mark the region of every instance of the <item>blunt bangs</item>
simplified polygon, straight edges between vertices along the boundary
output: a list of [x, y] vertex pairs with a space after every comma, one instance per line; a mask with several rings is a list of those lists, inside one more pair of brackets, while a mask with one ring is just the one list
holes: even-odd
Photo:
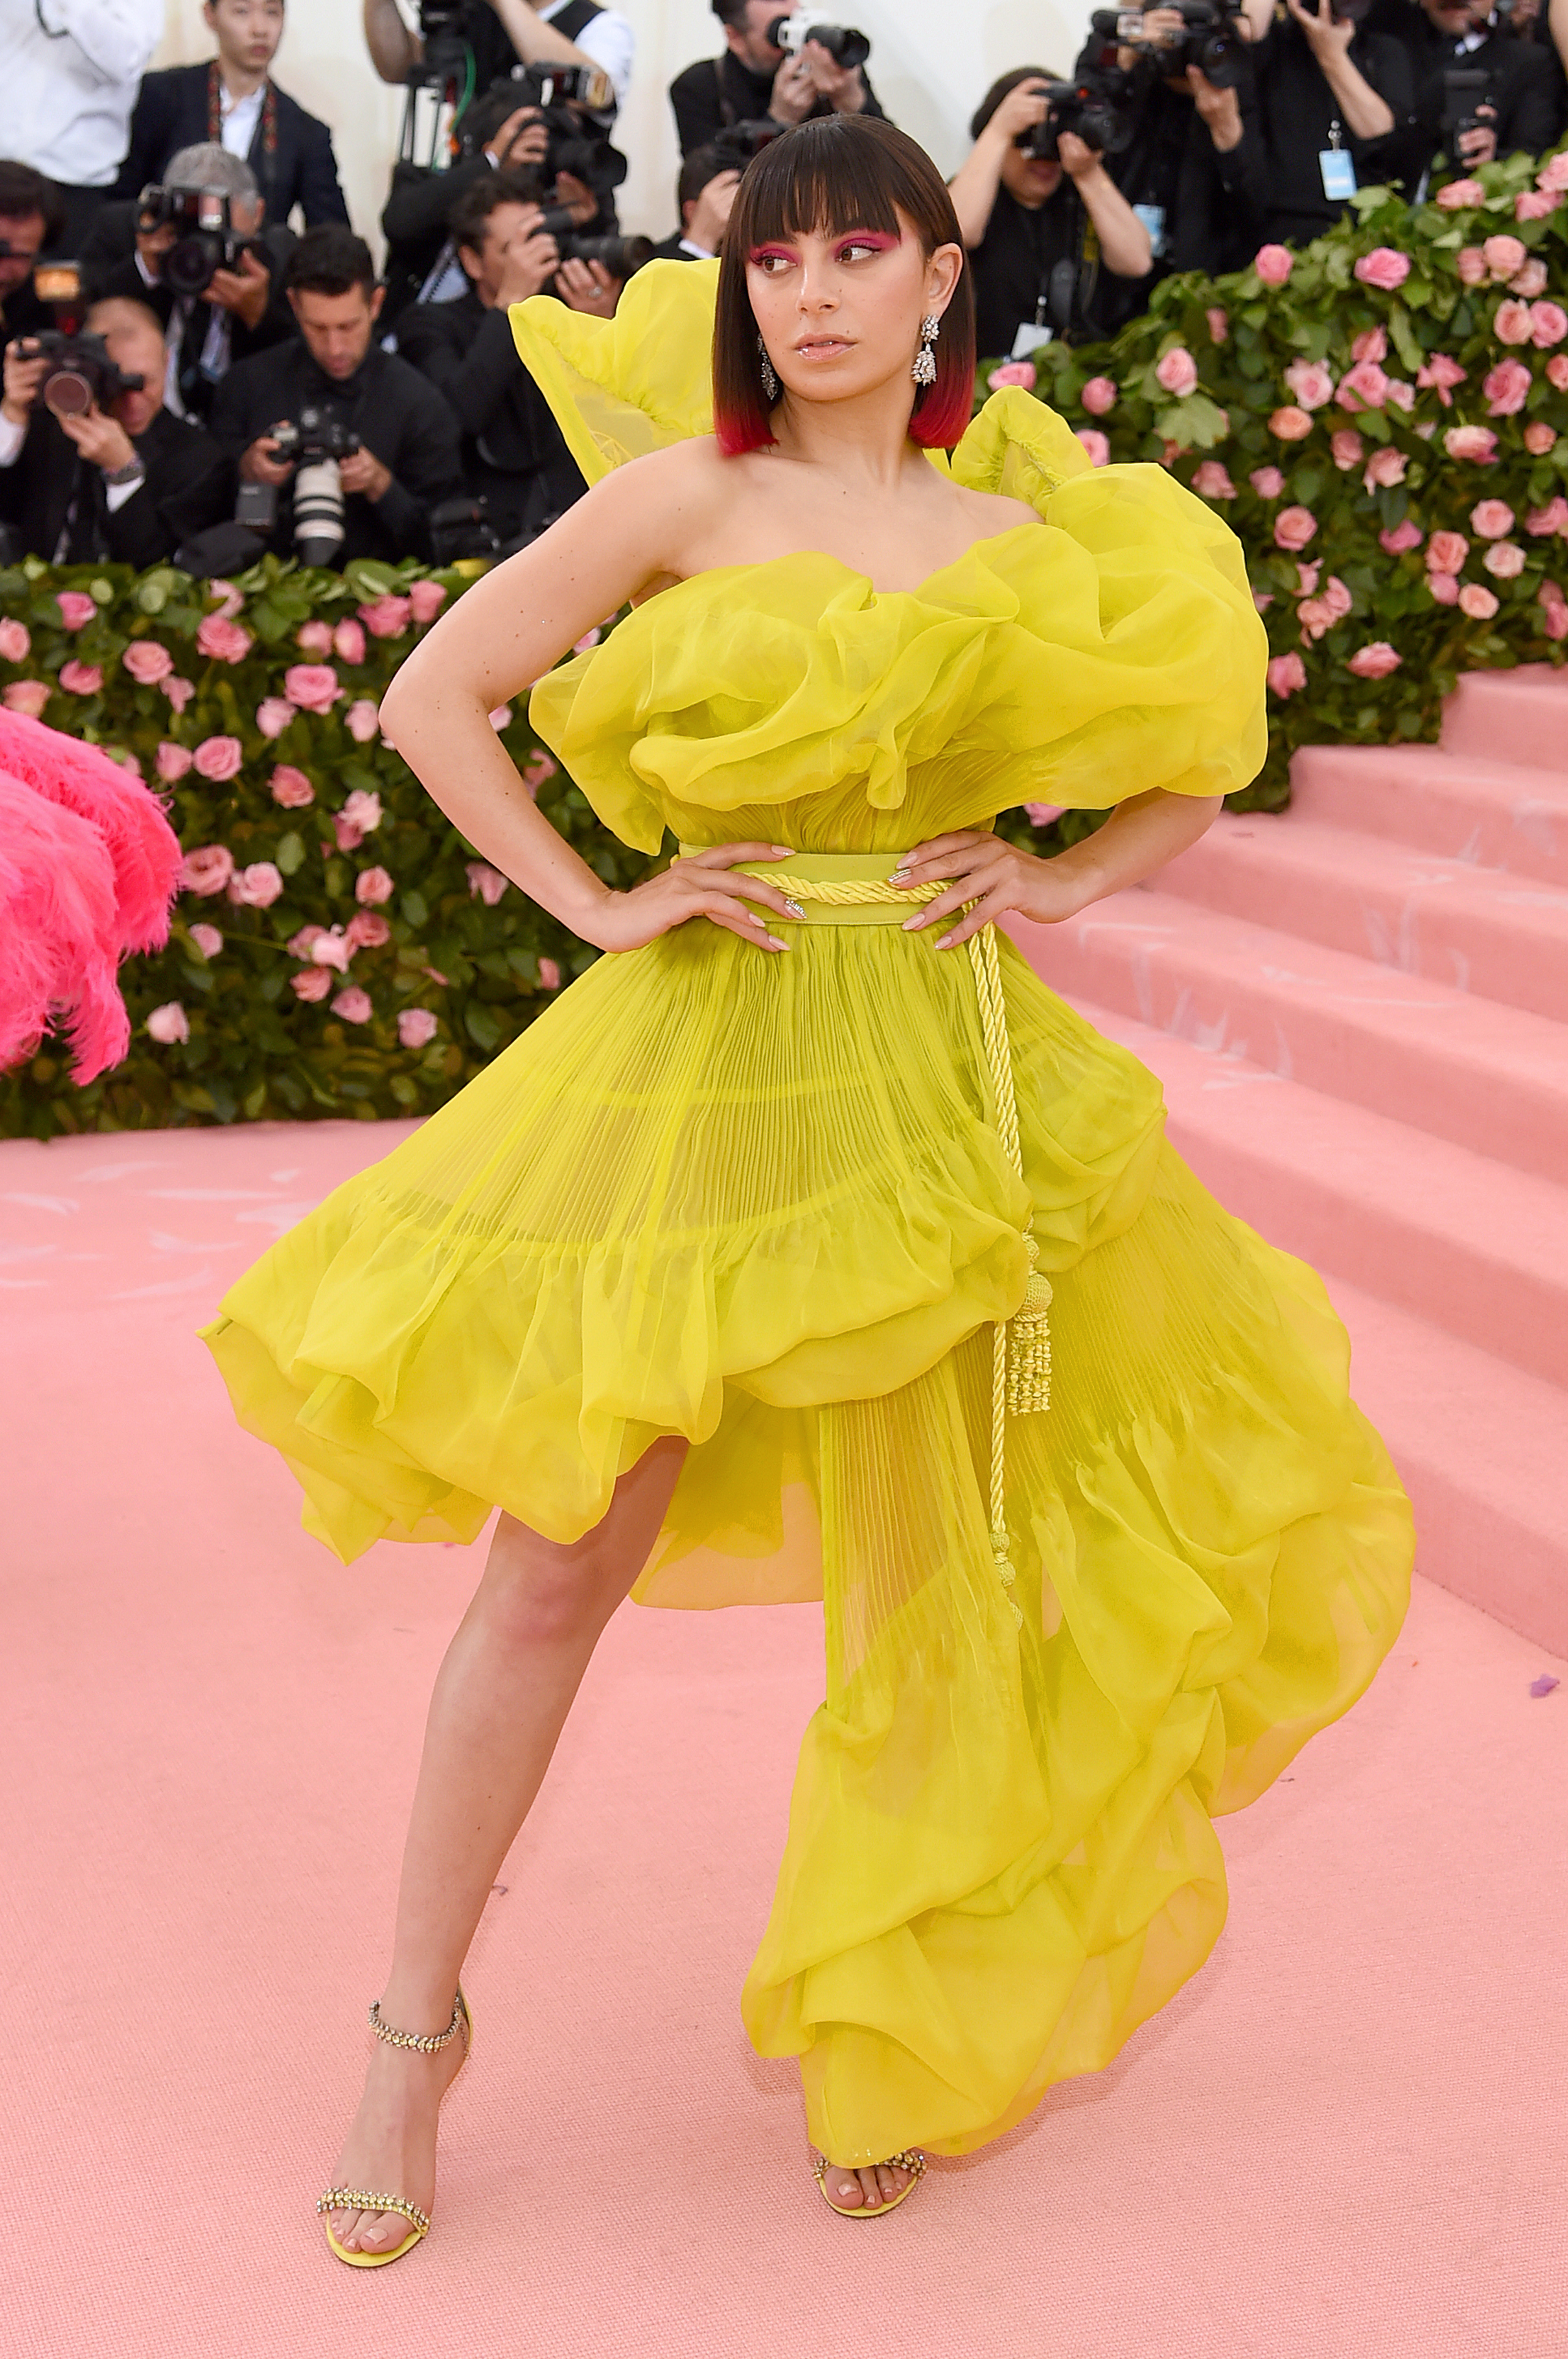
[[[762, 390], [757, 326], [746, 284], [746, 258], [758, 245], [819, 233], [833, 236], [860, 228], [897, 236], [900, 211], [912, 224], [926, 255], [943, 244], [964, 245], [949, 193], [929, 156], [910, 136], [876, 117], [830, 115], [796, 125], [759, 151], [743, 173], [724, 237], [715, 315], [713, 368], [714, 428], [720, 448], [728, 456], [771, 443], [770, 408]], [[937, 382], [917, 391], [909, 427], [910, 439], [926, 447], [951, 448], [961, 438], [973, 409], [975, 326], [972, 275], [966, 256], [937, 339]]]

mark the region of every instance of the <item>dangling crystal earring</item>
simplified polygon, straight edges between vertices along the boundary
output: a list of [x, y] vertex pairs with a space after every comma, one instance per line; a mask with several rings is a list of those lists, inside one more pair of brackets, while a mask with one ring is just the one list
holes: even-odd
[[922, 320], [920, 326], [921, 343], [912, 363], [911, 375], [916, 386], [926, 387], [936, 382], [937, 365], [932, 347], [940, 331], [939, 317], [928, 313]]
[[766, 399], [770, 406], [778, 400], [780, 389], [779, 381], [772, 365], [763, 339], [759, 331], [757, 340], [762, 385]]

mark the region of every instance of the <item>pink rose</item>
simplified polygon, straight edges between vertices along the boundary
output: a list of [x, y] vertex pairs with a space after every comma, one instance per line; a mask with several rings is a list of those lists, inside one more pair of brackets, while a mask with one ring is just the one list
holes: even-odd
[[1531, 334], [1531, 308], [1527, 302], [1509, 297], [1498, 304], [1493, 321], [1494, 332], [1498, 341], [1506, 344], [1516, 345], [1530, 342]]
[[284, 684], [288, 698], [296, 705], [318, 713], [326, 713], [344, 691], [341, 689], [335, 669], [326, 665], [294, 665], [286, 671]]
[[1167, 351], [1159, 360], [1155, 372], [1158, 382], [1172, 397], [1179, 398], [1190, 396], [1199, 384], [1199, 371], [1192, 353], [1183, 346], [1177, 344]]
[[1340, 381], [1337, 396], [1340, 408], [1352, 412], [1363, 406], [1373, 408], [1382, 408], [1388, 397], [1389, 381], [1385, 372], [1374, 362], [1357, 363]]
[[559, 989], [561, 982], [561, 973], [558, 961], [549, 957], [540, 957], [538, 962], [538, 969], [540, 984], [546, 989], [552, 991]]
[[1307, 686], [1307, 674], [1301, 656], [1294, 651], [1271, 658], [1267, 667], [1267, 684], [1269, 690], [1283, 700]]
[[1443, 447], [1451, 459], [1488, 464], [1496, 458], [1497, 436], [1493, 429], [1473, 425], [1464, 425], [1448, 429], [1443, 438]]
[[253, 635], [221, 612], [206, 615], [198, 627], [196, 642], [199, 652], [212, 659], [235, 664], [244, 659], [254, 643]]
[[1397, 249], [1380, 245], [1354, 265], [1354, 275], [1358, 281], [1382, 291], [1393, 291], [1401, 287], [1412, 268], [1410, 257]]
[[377, 703], [368, 699], [358, 699], [350, 704], [343, 718], [351, 734], [357, 743], [366, 744], [379, 733], [379, 711]]
[[1322, 571], [1322, 559], [1309, 563], [1298, 562], [1298, 594], [1304, 598], [1315, 594]]
[[1557, 208], [1560, 200], [1555, 194], [1540, 190], [1524, 190], [1516, 195], [1514, 206], [1516, 220], [1522, 223], [1548, 218]]
[[1457, 602], [1459, 593], [1459, 582], [1454, 574], [1444, 571], [1432, 571], [1428, 574], [1427, 588], [1436, 603], [1451, 605]]
[[1192, 488], [1201, 498], [1225, 500], [1236, 496], [1236, 487], [1223, 463], [1210, 460], [1201, 462], [1194, 472]]
[[132, 641], [125, 650], [122, 659], [125, 669], [140, 684], [154, 685], [171, 674], [174, 669], [174, 659], [165, 647], [156, 641], [142, 639]]
[[194, 753], [194, 766], [199, 775], [213, 782], [224, 782], [235, 777], [243, 766], [243, 748], [240, 739], [228, 735], [214, 735], [201, 741]]
[[1252, 487], [1260, 498], [1269, 501], [1278, 498], [1285, 489], [1285, 479], [1279, 468], [1269, 465], [1253, 471], [1249, 477]]
[[1324, 589], [1323, 601], [1336, 622], [1348, 614], [1353, 609], [1353, 599], [1345, 584], [1338, 577], [1331, 575]]
[[1036, 383], [1037, 374], [1034, 364], [1027, 360], [1009, 360], [1001, 364], [990, 372], [991, 387], [1015, 386], [1032, 391]]
[[1095, 429], [1084, 427], [1076, 429], [1076, 436], [1090, 457], [1094, 467], [1098, 468], [1106, 465], [1110, 458], [1110, 446], [1106, 435]]
[[1323, 364], [1299, 359], [1286, 367], [1283, 382], [1295, 396], [1299, 406], [1307, 410], [1314, 410], [1326, 405], [1333, 397], [1334, 388], [1334, 374]]
[[133, 752], [125, 751], [116, 755], [111, 754], [110, 758], [114, 760], [134, 777], [141, 779], [143, 776], [142, 765], [138, 756]]
[[182, 714], [194, 694], [194, 683], [179, 676], [171, 676], [158, 684], [176, 714]]
[[232, 582], [214, 576], [207, 583], [208, 593], [221, 598], [221, 604], [218, 610], [224, 619], [230, 619], [241, 613], [244, 607], [244, 595]]
[[1253, 601], [1256, 610], [1260, 614], [1266, 614], [1275, 602], [1275, 593], [1257, 591], [1255, 588], [1252, 592]]
[[384, 867], [375, 866], [358, 873], [355, 886], [355, 900], [362, 906], [382, 906], [390, 899], [395, 889], [393, 878]]
[[1380, 324], [1359, 333], [1352, 344], [1352, 360], [1357, 364], [1367, 362], [1380, 364], [1388, 357], [1388, 343], [1386, 332]]
[[1081, 401], [1083, 408], [1094, 417], [1105, 415], [1115, 407], [1118, 397], [1119, 388], [1116, 381], [1105, 375], [1096, 375], [1086, 382], [1083, 388]]
[[225, 846], [215, 844], [195, 848], [185, 853], [179, 876], [180, 888], [204, 897], [211, 897], [224, 890], [234, 872], [234, 853]]
[[1483, 381], [1483, 391], [1488, 399], [1488, 416], [1508, 416], [1517, 414], [1528, 397], [1532, 381], [1530, 368], [1519, 361], [1508, 359], [1497, 363]]
[[1395, 527], [1379, 532], [1378, 538], [1380, 545], [1388, 555], [1397, 556], [1417, 549], [1421, 545], [1422, 535], [1412, 520], [1407, 518]]
[[332, 628], [322, 618], [313, 618], [302, 625], [297, 634], [297, 645], [307, 653], [324, 656], [332, 652], [333, 636]]
[[310, 943], [310, 957], [313, 964], [346, 974], [355, 946], [343, 929], [335, 927], [331, 929], [317, 932]]
[[176, 1045], [188, 1043], [190, 1037], [189, 1022], [181, 1003], [172, 1000], [153, 1009], [147, 1016], [145, 1027], [150, 1038], [163, 1045]]
[[274, 863], [261, 861], [236, 871], [228, 885], [228, 897], [234, 904], [266, 908], [280, 897], [285, 888], [283, 876]]
[[1464, 535], [1449, 530], [1441, 530], [1433, 533], [1428, 545], [1425, 561], [1430, 571], [1456, 574], [1462, 571], [1469, 551], [1469, 542]]
[[103, 673], [101, 668], [72, 659], [61, 666], [59, 677], [60, 688], [71, 693], [88, 697], [98, 693], [103, 687]]
[[408, 597], [387, 593], [367, 603], [362, 603], [357, 610], [360, 621], [377, 638], [391, 638], [402, 636], [408, 628], [413, 611]]
[[1276, 545], [1283, 550], [1294, 552], [1303, 549], [1317, 531], [1317, 519], [1305, 506], [1294, 506], [1280, 510], [1274, 520], [1273, 536]]
[[1497, 580], [1515, 579], [1523, 570], [1526, 554], [1519, 544], [1510, 539], [1500, 539], [1486, 549], [1483, 561], [1486, 570]]
[[1520, 239], [1508, 234], [1497, 234], [1484, 240], [1481, 251], [1490, 274], [1497, 279], [1507, 279], [1519, 270], [1528, 258], [1528, 250]]
[[1407, 414], [1412, 410], [1415, 403], [1415, 389], [1408, 381], [1389, 377], [1387, 381], [1387, 400]]
[[1537, 596], [1544, 611], [1542, 627], [1546, 636], [1559, 640], [1568, 635], [1568, 604], [1559, 585], [1552, 581], [1542, 582]]
[[1277, 244], [1269, 244], [1260, 247], [1254, 259], [1253, 269], [1262, 285], [1272, 287], [1283, 286], [1290, 277], [1293, 266], [1294, 256], [1289, 248]]
[[1322, 637], [1333, 625], [1335, 619], [1323, 599], [1310, 599], [1303, 602], [1297, 610], [1303, 640], [1312, 643]]
[[302, 809], [314, 802], [314, 788], [308, 777], [292, 765], [279, 765], [273, 771], [269, 784], [272, 799], [280, 806], [290, 809]]
[[1470, 618], [1480, 621], [1489, 621], [1497, 613], [1499, 602], [1492, 592], [1481, 585], [1467, 582], [1459, 589], [1457, 602], [1460, 610]]
[[373, 1004], [368, 995], [361, 987], [350, 985], [337, 994], [332, 1004], [333, 1013], [347, 1022], [361, 1024], [370, 1021], [374, 1012]]
[[1524, 429], [1523, 438], [1526, 450], [1533, 456], [1544, 456], [1553, 449], [1557, 437], [1555, 429], [1542, 421], [1536, 420], [1530, 423]]
[[333, 986], [331, 973], [326, 966], [311, 966], [296, 971], [290, 978], [291, 987], [300, 1001], [315, 1004], [326, 998]]
[[466, 873], [471, 897], [481, 897], [487, 908], [495, 906], [507, 889], [509, 880], [500, 872], [486, 863], [477, 862], [467, 863]]
[[422, 579], [410, 584], [408, 593], [409, 603], [415, 621], [423, 626], [432, 622], [445, 602], [448, 591], [444, 585], [433, 580]]
[[1375, 487], [1394, 487], [1404, 482], [1408, 462], [1406, 455], [1391, 446], [1385, 445], [1374, 450], [1367, 462], [1364, 476], [1364, 487], [1369, 491]]
[[1347, 472], [1361, 463], [1365, 454], [1365, 447], [1362, 437], [1358, 431], [1349, 429], [1334, 431], [1330, 440], [1331, 452], [1337, 467], [1342, 471]]
[[20, 620], [12, 616], [0, 617], [0, 658], [12, 663], [20, 663], [28, 656], [31, 645], [30, 633]]
[[57, 593], [57, 602], [64, 627], [73, 631], [80, 629], [94, 618], [97, 613], [96, 602], [89, 595], [81, 592], [67, 591]]
[[1544, 293], [1549, 279], [1545, 264], [1533, 255], [1508, 283], [1511, 292], [1526, 299], [1537, 298]]
[[1380, 641], [1366, 644], [1348, 659], [1348, 669], [1362, 679], [1379, 679], [1387, 677], [1400, 666], [1402, 658], [1388, 642]]
[[1452, 407], [1451, 387], [1466, 380], [1467, 372], [1446, 354], [1435, 353], [1418, 369], [1417, 383], [1421, 388], [1436, 388], [1443, 407]]
[[1515, 522], [1515, 512], [1503, 499], [1489, 498], [1478, 502], [1471, 512], [1470, 522], [1473, 529], [1480, 538], [1496, 539], [1511, 531]]
[[256, 706], [256, 723], [261, 734], [269, 740], [274, 740], [281, 734], [295, 716], [296, 708], [285, 698], [266, 698]]
[[1026, 802], [1023, 808], [1033, 827], [1040, 828], [1047, 827], [1062, 815], [1064, 807], [1043, 802]]
[[1550, 383], [1559, 391], [1568, 391], [1568, 354], [1555, 354], [1547, 362], [1545, 373]]
[[573, 653], [587, 653], [599, 643], [602, 634], [601, 626], [594, 625], [573, 643]]
[[309, 923], [298, 931], [288, 942], [286, 946], [290, 954], [299, 959], [308, 959], [314, 942], [326, 929], [315, 923]]
[[218, 928], [199, 920], [188, 928], [190, 939], [206, 961], [210, 962], [222, 952], [223, 946], [223, 936]]
[[1435, 202], [1442, 209], [1451, 211], [1472, 208], [1484, 203], [1486, 195], [1483, 184], [1473, 179], [1461, 179], [1446, 185], [1436, 193]]
[[387, 920], [373, 910], [360, 909], [349, 922], [345, 937], [354, 947], [378, 948], [386, 945], [391, 939], [391, 929]]
[[173, 784], [187, 775], [192, 766], [192, 756], [190, 750], [171, 741], [162, 741], [157, 748], [155, 763], [158, 777], [166, 784]]
[[1530, 511], [1526, 520], [1526, 531], [1533, 537], [1544, 537], [1554, 534], [1561, 536], [1568, 535], [1568, 500], [1559, 495], [1546, 506]]
[[1568, 151], [1557, 153], [1549, 158], [1536, 176], [1536, 186], [1544, 190], [1562, 192], [1568, 190]]
[[1269, 430], [1278, 439], [1288, 441], [1301, 440], [1312, 431], [1312, 419], [1307, 411], [1296, 406], [1284, 406], [1275, 410], [1269, 419]]
[[1228, 339], [1228, 318], [1225, 309], [1218, 307], [1207, 307], [1205, 317], [1212, 342], [1222, 346]]
[[1466, 247], [1460, 250], [1455, 260], [1456, 272], [1462, 283], [1468, 286], [1475, 286], [1485, 282], [1488, 275], [1486, 256], [1479, 247]]
[[332, 635], [332, 647], [341, 660], [352, 665], [362, 665], [365, 659], [366, 645], [365, 631], [360, 623], [352, 619], [344, 619], [337, 624]]
[[487, 717], [493, 729], [498, 734], [504, 732], [511, 723], [513, 717], [512, 707], [507, 703], [490, 710]]
[[[408, 1007], [399, 1012], [397, 1018], [398, 1043], [406, 1049], [421, 1050], [434, 1038], [439, 1028], [439, 1019], [432, 1011], [420, 1007]], [[424, 585], [415, 584], [416, 589]]]
[[342, 815], [363, 834], [376, 831], [382, 824], [383, 813], [379, 793], [356, 788], [346, 798]]
[[1169, 469], [1177, 458], [1182, 454], [1185, 447], [1175, 440], [1168, 437], [1162, 439], [1162, 447], [1160, 463]]
[[1554, 302], [1536, 301], [1530, 307], [1531, 339], [1538, 349], [1545, 349], [1561, 342], [1568, 332], [1568, 313]]
[[548, 753], [539, 748], [533, 754], [523, 766], [520, 774], [524, 784], [530, 795], [536, 797], [541, 787], [557, 774], [557, 764]]
[[350, 852], [357, 848], [363, 841], [364, 830], [344, 811], [334, 815], [332, 821], [337, 850], [341, 852]]
[[22, 713], [36, 719], [40, 717], [52, 692], [48, 681], [36, 679], [27, 679], [7, 684], [0, 694], [5, 709]]

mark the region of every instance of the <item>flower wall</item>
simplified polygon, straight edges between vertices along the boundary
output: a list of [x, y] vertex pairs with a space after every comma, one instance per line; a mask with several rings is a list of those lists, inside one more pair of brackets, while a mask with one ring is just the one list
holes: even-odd
[[983, 368], [980, 386], [1022, 383], [1067, 415], [1095, 460], [1162, 462], [1233, 526], [1247, 552], [1250, 579], [1269, 635], [1270, 758], [1259, 781], [1237, 804], [1282, 805], [1293, 748], [1312, 742], [1435, 738], [1443, 700], [1461, 670], [1562, 658], [1568, 630], [1568, 311], [1555, 298], [1568, 290], [1568, 152], [1487, 166], [1413, 209], [1383, 190], [1364, 190], [1335, 231], [1299, 253], [1266, 245], [1249, 270], [1215, 282], [1190, 275], [1162, 283], [1150, 311], [1106, 346], [1047, 346], [1029, 362]]

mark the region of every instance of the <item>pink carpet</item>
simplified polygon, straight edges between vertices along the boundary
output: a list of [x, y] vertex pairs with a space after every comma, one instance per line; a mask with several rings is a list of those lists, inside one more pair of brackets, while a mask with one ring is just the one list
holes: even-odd
[[303, 1206], [401, 1133], [333, 1125], [0, 1146], [1, 1429], [6, 1444], [4, 1945], [8, 2218], [0, 2243], [0, 2351], [16, 2359], [402, 2359], [600, 2353], [677, 2359], [815, 2359], [916, 2352], [1078, 2359], [1534, 2359], [1568, 2344], [1561, 2208], [1568, 2165], [1561, 1970], [1568, 1928], [1568, 1684], [1538, 1701], [1530, 1683], [1563, 1665], [1448, 1593], [1421, 1584], [1404, 1639], [1360, 1710], [1307, 1750], [1290, 1778], [1226, 1829], [1233, 1921], [1209, 1969], [1099, 2077], [1059, 2089], [1024, 2129], [967, 2163], [937, 2165], [914, 2201], [880, 2224], [833, 2221], [806, 2174], [800, 2103], [789, 2070], [750, 2057], [735, 1999], [768, 1899], [798, 1734], [820, 1691], [820, 1632], [802, 1608], [689, 1617], [625, 1609], [608, 1632], [539, 1807], [502, 1875], [468, 1967], [477, 2053], [448, 2109], [434, 2234], [392, 2271], [350, 2273], [327, 2255], [311, 2209], [358, 2089], [365, 2006], [380, 1987], [400, 1841], [431, 1674], [478, 1571], [479, 1551], [378, 1549], [347, 1573], [299, 1533], [284, 1470], [237, 1430], [194, 1330], [231, 1275]]

